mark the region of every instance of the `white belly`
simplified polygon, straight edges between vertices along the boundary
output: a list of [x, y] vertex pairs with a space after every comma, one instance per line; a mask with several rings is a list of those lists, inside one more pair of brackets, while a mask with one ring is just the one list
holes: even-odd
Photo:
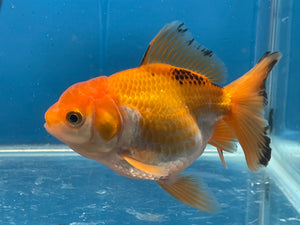
[[[156, 162], [155, 165], [164, 167], [168, 172], [169, 175], [167, 177], [163, 177], [147, 173], [132, 166], [120, 156], [120, 153], [126, 151], [138, 151], [140, 150], [134, 149], [135, 143], [140, 137], [138, 126], [139, 115], [136, 111], [126, 108], [127, 112], [130, 116], [127, 117], [127, 124], [132, 125], [129, 127], [124, 127], [123, 137], [120, 138], [120, 142], [118, 144], [118, 149], [106, 159], [103, 163], [116, 172], [124, 176], [135, 179], [154, 180], [167, 179], [168, 177], [176, 175], [181, 172], [193, 163], [203, 152], [209, 140], [212, 135], [215, 123], [218, 119], [215, 114], [212, 113], [203, 115], [201, 117], [197, 122], [199, 127], [199, 131], [194, 137], [195, 144], [191, 149], [186, 149], [181, 153], [177, 155], [162, 157], [163, 160], [160, 162]], [[147, 143], [145, 143], [145, 148], [147, 148]]]

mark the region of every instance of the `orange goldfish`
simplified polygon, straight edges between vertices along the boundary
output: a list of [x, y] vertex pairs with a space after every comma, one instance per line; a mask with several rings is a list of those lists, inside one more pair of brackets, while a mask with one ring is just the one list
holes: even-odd
[[176, 199], [185, 204], [207, 212], [213, 212], [217, 207], [217, 203], [195, 177], [179, 174], [194, 162], [203, 152], [208, 143], [216, 147], [222, 162], [226, 165], [221, 151], [232, 152], [236, 150], [235, 140], [239, 142], [244, 152], [247, 164], [251, 171], [256, 171], [262, 166], [266, 166], [271, 156], [270, 140], [266, 133], [267, 124], [263, 116], [264, 106], [266, 102], [265, 81], [268, 75], [281, 56], [279, 52], [271, 53], [267, 52], [260, 60], [257, 65], [243, 76], [224, 87], [219, 86], [224, 80], [226, 74], [224, 64], [216, 57], [214, 53], [196, 42], [182, 22], [174, 22], [165, 26], [151, 42], [139, 67], [119, 72], [108, 77], [102, 76], [83, 82], [75, 84], [67, 89], [55, 104], [49, 108], [45, 115], [45, 127], [48, 132], [71, 147], [75, 151], [84, 156], [102, 163], [121, 175], [135, 179], [154, 180], [165, 190]]

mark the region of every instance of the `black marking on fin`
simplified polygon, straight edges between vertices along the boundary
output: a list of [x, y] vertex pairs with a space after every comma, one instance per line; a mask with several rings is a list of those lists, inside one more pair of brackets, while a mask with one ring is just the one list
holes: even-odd
[[[264, 59], [270, 56], [275, 55], [279, 55], [277, 54], [281, 55], [279, 54], [281, 53], [277, 52], [270, 53], [270, 51], [267, 51], [260, 59], [257, 64], [259, 63]], [[280, 57], [275, 58], [270, 64], [269, 62], [268, 69], [268, 73], [271, 71], [275, 64], [279, 61]]]
[[203, 55], [206, 56], [212, 57], [213, 56], [213, 52], [207, 49], [203, 49], [200, 51], [203, 51]]
[[[260, 89], [260, 95], [263, 96], [264, 99], [263, 104], [266, 105], [268, 104], [268, 101], [265, 85], [266, 82], [267, 76], [266, 79], [264, 79], [261, 86], [260, 87], [261, 91]], [[267, 69], [266, 73], [269, 74], [270, 72], [276, 64], [278, 61], [280, 57], [278, 58], [279, 57], [275, 58], [274, 59], [274, 60], [269, 63]], [[270, 54], [270, 51], [269, 51], [265, 53], [258, 62], [259, 63], [264, 59], [267, 57], [271, 56], [275, 54], [276, 56], [278, 53], [279, 52], [275, 52]]]
[[212, 51], [202, 46], [197, 43], [183, 23], [176, 21], [175, 22], [165, 25], [159, 33], [151, 42], [142, 60], [141, 65], [151, 64], [158, 63], [166, 64], [181, 68], [186, 69], [205, 76], [213, 83], [223, 83], [225, 80], [226, 70], [224, 65], [221, 60], [218, 59]]
[[266, 79], [264, 79], [261, 86], [260, 87], [261, 91], [260, 89], [260, 95], [263, 96], [264, 100], [263, 98], [263, 102], [264, 106], [268, 104], [268, 99], [265, 87]]
[[194, 38], [188, 41], [188, 46], [189, 46], [193, 43], [194, 39]]
[[274, 114], [274, 110], [275, 109], [271, 108], [268, 115], [268, 119], [269, 129], [271, 133], [273, 129], [273, 123], [274, 117], [273, 119]]
[[177, 29], [179, 30], [183, 25], [184, 27], [184, 23], [180, 23], [182, 24], [178, 25]]
[[267, 51], [260, 59], [257, 63], [261, 62], [262, 60], [270, 55], [270, 51]]
[[270, 139], [267, 135], [267, 133], [268, 127], [266, 127], [264, 131], [264, 143], [259, 146], [258, 147], [263, 150], [261, 152], [264, 154], [262, 155], [261, 155], [259, 159], [259, 163], [262, 165], [267, 166], [269, 161], [270, 161], [271, 157], [271, 153], [272, 149], [271, 150], [270, 144], [271, 140]]
[[183, 33], [189, 30], [186, 28], [184, 29], [182, 29], [178, 30], [178, 31]]
[[275, 66], [278, 61], [278, 59], [276, 59], [272, 61], [268, 66], [268, 70], [271, 71], [274, 66]]
[[184, 23], [180, 24], [177, 28], [178, 32], [184, 33], [185, 32], [189, 29], [186, 28], [182, 29], [182, 28], [184, 25]]

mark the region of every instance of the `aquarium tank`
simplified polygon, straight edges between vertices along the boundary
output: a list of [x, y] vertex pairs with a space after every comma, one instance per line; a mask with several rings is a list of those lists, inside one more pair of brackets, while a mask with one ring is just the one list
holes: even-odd
[[[295, 225], [300, 223], [300, 97], [298, 64], [300, 57], [300, 0], [254, 0], [250, 1], [230, 0], [185, 0], [158, 0], [146, 1], [98, 0], [90, 1], [50, 0], [38, 1], [2, 0], [0, 11], [0, 169], [0, 224], [52, 224], [56, 225], [129, 224], [200, 224]], [[219, 212], [210, 214], [185, 205], [174, 199], [152, 181], [135, 180], [124, 177], [95, 161], [81, 156], [46, 132], [44, 114], [49, 107], [56, 102], [63, 91], [73, 84], [102, 75], [110, 75], [123, 70], [139, 66], [149, 43], [164, 25], [176, 20], [184, 22], [198, 42], [213, 51], [225, 63], [228, 73], [227, 84], [241, 76], [254, 66], [266, 51], [280, 51], [283, 57], [272, 71], [266, 83], [269, 102], [265, 109], [265, 116], [269, 123], [269, 134], [271, 138], [272, 156], [269, 166], [253, 174], [247, 167], [243, 152], [240, 148], [234, 153], [223, 153], [228, 169], [224, 168], [215, 149], [210, 146], [185, 172], [196, 176], [204, 182], [221, 206]]]

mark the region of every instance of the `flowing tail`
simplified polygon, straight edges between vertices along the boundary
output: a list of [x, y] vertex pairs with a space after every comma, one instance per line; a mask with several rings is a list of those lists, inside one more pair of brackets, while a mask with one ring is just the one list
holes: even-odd
[[224, 88], [224, 90], [231, 98], [232, 105], [231, 112], [223, 118], [224, 120], [229, 126], [240, 143], [245, 155], [248, 167], [252, 171], [257, 171], [262, 166], [267, 166], [268, 163], [271, 157], [270, 138], [266, 135], [267, 123], [263, 116], [264, 105], [267, 103], [267, 96], [265, 90], [265, 82], [269, 73], [281, 57], [281, 54], [277, 52], [273, 53], [267, 52], [263, 56], [259, 61], [256, 66], [240, 78], [236, 80]]

